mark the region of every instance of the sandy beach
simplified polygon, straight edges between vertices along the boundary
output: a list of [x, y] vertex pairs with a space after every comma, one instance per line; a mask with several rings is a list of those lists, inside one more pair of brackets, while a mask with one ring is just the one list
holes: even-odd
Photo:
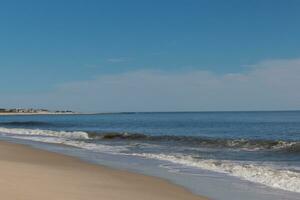
[[150, 177], [138, 174], [121, 171], [87, 163], [75, 158], [45, 151], [32, 148], [27, 146], [0, 141], [0, 195], [1, 199], [10, 200], [38, 200], [42, 199], [47, 200], [90, 200], [94, 199], [117, 200], [153, 200], [204, 200], [205, 198], [194, 195], [185, 189], [158, 178]]

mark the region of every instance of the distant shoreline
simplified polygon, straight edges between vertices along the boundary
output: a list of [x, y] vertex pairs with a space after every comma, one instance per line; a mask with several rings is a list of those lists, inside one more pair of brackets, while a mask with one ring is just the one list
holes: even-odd
[[0, 116], [13, 115], [73, 115], [82, 114], [80, 113], [71, 113], [65, 112], [67, 113], [59, 112], [43, 112], [29, 113], [13, 112], [0, 112]]
[[247, 112], [251, 113], [260, 112], [300, 112], [300, 110], [260, 110], [262, 111], [256, 110], [252, 110], [254, 111], [159, 111], [149, 112], [151, 111], [145, 112], [144, 111], [138, 112], [99, 112], [91, 113], [71, 112], [0, 112], [0, 116], [13, 115], [105, 115], [124, 114], [147, 114], [158, 113], [162, 114], [173, 113], [238, 113]]

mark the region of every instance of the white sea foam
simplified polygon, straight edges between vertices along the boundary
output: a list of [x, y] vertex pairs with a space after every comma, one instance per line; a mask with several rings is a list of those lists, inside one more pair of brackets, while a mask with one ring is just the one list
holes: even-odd
[[16, 135], [38, 136], [43, 136], [54, 137], [70, 139], [89, 139], [88, 133], [80, 131], [66, 132], [68, 131], [56, 131], [48, 130], [34, 129], [30, 129], [12, 128], [6, 128], [0, 127], [0, 133]]
[[41, 142], [56, 144], [62, 144], [66, 145], [94, 151], [98, 152], [111, 153], [115, 154], [123, 151], [127, 150], [126, 146], [120, 146], [114, 145], [114, 146], [95, 143], [90, 143], [85, 140], [90, 140], [88, 133], [80, 131], [71, 131], [73, 132], [61, 131], [46, 130], [36, 129], [30, 129], [10, 128], [6, 128], [0, 127], [0, 133], [7, 135], [14, 138], [22, 139]]
[[259, 183], [270, 187], [277, 188], [289, 191], [296, 192], [300, 192], [300, 173], [292, 171], [286, 170], [280, 170], [273, 168], [270, 166], [265, 166], [246, 163], [241, 163], [231, 161], [219, 160], [207, 160], [195, 159], [190, 156], [177, 155], [155, 154], [143, 153], [141, 154], [134, 154], [134, 155], [143, 157], [148, 158], [161, 160], [183, 165], [185, 166], [194, 167], [217, 172], [224, 173], [246, 180], [253, 182]]
[[91, 150], [95, 152], [109, 153], [114, 154], [118, 154], [122, 151], [126, 151], [127, 150], [126, 146], [113, 146], [101, 144], [93, 143], [89, 143], [84, 141], [80, 141], [65, 139], [63, 138], [43, 136], [22, 136], [14, 135], [13, 138], [21, 139], [25, 140], [29, 140], [33, 141], [40, 142], [55, 144], [61, 144], [84, 149]]

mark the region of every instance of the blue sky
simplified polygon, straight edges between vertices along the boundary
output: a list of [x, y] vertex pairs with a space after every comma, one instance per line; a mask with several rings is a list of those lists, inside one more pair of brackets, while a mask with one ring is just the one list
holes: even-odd
[[[0, 91], [3, 96], [0, 101], [0, 107], [27, 106], [34, 107], [67, 108], [83, 111], [126, 111], [130, 110], [141, 111], [163, 110], [175, 96], [169, 96], [164, 92], [158, 94], [153, 91], [157, 76], [169, 76], [160, 83], [169, 86], [166, 91], [176, 86], [180, 90], [190, 90], [193, 86], [183, 83], [178, 85], [170, 79], [185, 80], [187, 74], [208, 74], [217, 79], [233, 74], [246, 76], [257, 71], [257, 66], [269, 69], [274, 64], [278, 69], [278, 63], [285, 69], [290, 66], [286, 73], [294, 74], [298, 72], [300, 52], [300, 1], [294, 0], [285, 1], [273, 0], [234, 1], [194, 0], [179, 1], [175, 0], [154, 1], [129, 0], [91, 1], [54, 1], [12, 1], [0, 1], [0, 74]], [[131, 106], [131, 101], [121, 103], [113, 100], [116, 96], [106, 91], [112, 88], [95, 88], [89, 100], [81, 99], [75, 104], [70, 103], [71, 98], [82, 95], [81, 88], [86, 82], [97, 84], [109, 76], [113, 80], [121, 76], [131, 76], [143, 72], [144, 77], [152, 77], [152, 83], [128, 79], [122, 85], [140, 84], [141, 89], [153, 98], [159, 98], [162, 102], [151, 105], [138, 101]], [[283, 98], [281, 104], [269, 106], [261, 99], [250, 101], [253, 105], [249, 107], [249, 102], [240, 100], [241, 104], [237, 108], [235, 100], [228, 104], [224, 99], [208, 105], [201, 101], [201, 105], [190, 101], [201, 94], [208, 95], [197, 88], [185, 97], [187, 101], [179, 101], [164, 110], [234, 110], [279, 109], [299, 109], [298, 97], [293, 94], [292, 86], [288, 85], [291, 94], [284, 96], [276, 92], [269, 95], [269, 101], [275, 94]], [[67, 86], [77, 85], [63, 94], [78, 92], [76, 96], [60, 94], [61, 89]], [[132, 89], [121, 97], [130, 99]], [[103, 94], [107, 95], [105, 102], [100, 101]], [[113, 87], [115, 92], [120, 91], [121, 87]], [[50, 102], [46, 100], [50, 95], [54, 99]], [[248, 89], [250, 94], [257, 86], [252, 85], [254, 89]], [[113, 105], [111, 101], [121, 106]]]

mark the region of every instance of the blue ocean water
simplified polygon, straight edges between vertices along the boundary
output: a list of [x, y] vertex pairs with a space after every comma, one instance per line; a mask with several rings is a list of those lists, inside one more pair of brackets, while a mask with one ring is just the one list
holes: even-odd
[[[189, 183], [177, 178], [186, 174], [193, 177], [200, 187], [201, 181], [197, 182], [195, 176], [213, 173], [222, 174], [222, 180], [226, 177], [234, 177], [234, 181], [244, 181], [245, 191], [256, 187], [252, 183], [267, 189], [256, 190], [257, 194], [264, 193], [260, 199], [268, 199], [266, 192], [273, 188], [278, 192], [278, 199], [298, 199], [300, 192], [300, 111], [282, 111], [280, 112], [191, 112], [169, 113], [124, 113], [89, 115], [46, 115], [18, 116], [0, 116], [0, 132], [2, 137], [25, 141], [35, 142], [39, 144], [64, 144], [70, 147], [76, 147], [76, 155], [85, 155], [89, 161], [92, 157], [96, 163], [111, 163], [122, 166], [127, 162], [126, 168], [134, 168], [128, 160], [146, 164], [138, 165], [146, 170], [150, 166], [149, 161], [154, 166], [168, 171], [178, 183], [189, 187]], [[276, 197], [277, 193], [273, 191], [269, 199]], [[190, 189], [197, 191], [194, 183]], [[119, 164], [117, 160], [124, 160]], [[206, 181], [211, 181], [216, 178], [212, 178]], [[70, 150], [63, 149], [68, 153]]]

